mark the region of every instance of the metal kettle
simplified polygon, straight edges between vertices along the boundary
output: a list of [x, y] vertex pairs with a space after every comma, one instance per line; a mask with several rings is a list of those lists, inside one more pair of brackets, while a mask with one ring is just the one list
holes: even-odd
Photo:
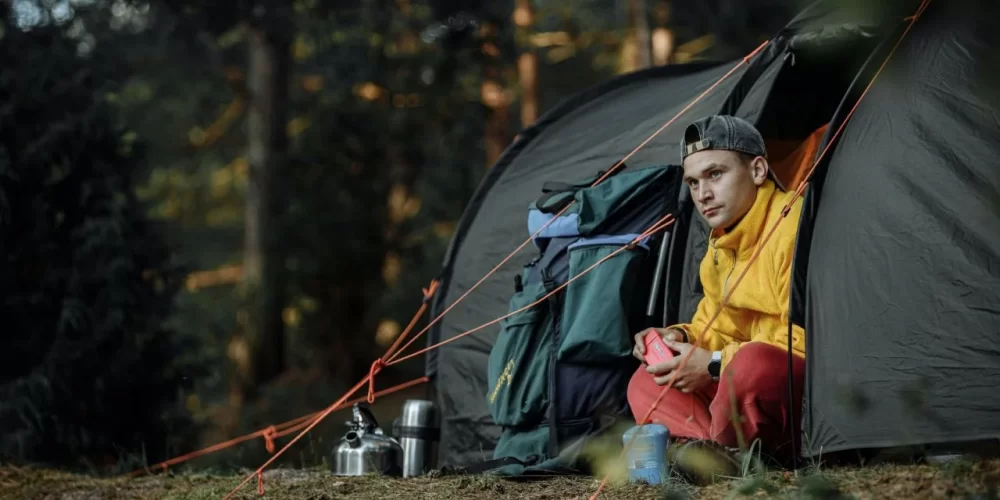
[[358, 476], [372, 473], [391, 476], [400, 476], [402, 451], [400, 444], [394, 439], [385, 435], [368, 408], [356, 403], [352, 408], [353, 420], [347, 423], [350, 429], [344, 436], [334, 451], [332, 471], [334, 475], [345, 476]]

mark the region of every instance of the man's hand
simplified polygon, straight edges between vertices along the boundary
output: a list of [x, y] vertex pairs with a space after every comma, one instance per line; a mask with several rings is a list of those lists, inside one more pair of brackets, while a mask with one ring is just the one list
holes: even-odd
[[644, 338], [650, 330], [656, 330], [666, 342], [675, 341], [681, 342], [685, 337], [684, 332], [674, 328], [654, 328], [644, 330], [634, 336], [635, 344], [632, 355], [645, 364], [645, 345]]
[[[713, 380], [707, 369], [712, 357], [710, 352], [702, 348], [672, 339], [664, 338], [665, 345], [679, 354], [670, 360], [654, 365], [646, 367], [646, 371], [654, 375], [654, 381], [661, 386], [668, 383], [673, 373], [676, 372], [676, 377], [673, 386], [682, 392], [689, 393], [697, 390], [709, 384]], [[681, 365], [688, 353], [693, 350], [683, 368]]]

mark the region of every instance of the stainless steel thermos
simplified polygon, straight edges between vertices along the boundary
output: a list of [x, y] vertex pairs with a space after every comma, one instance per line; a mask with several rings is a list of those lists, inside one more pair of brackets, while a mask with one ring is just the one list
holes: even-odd
[[419, 476], [434, 468], [436, 463], [440, 430], [439, 416], [436, 408], [431, 401], [423, 400], [407, 400], [404, 404], [401, 415], [394, 423], [393, 434], [401, 445], [402, 451], [402, 477], [410, 477]]
[[347, 424], [350, 428], [334, 451], [332, 471], [335, 475], [346, 476], [358, 476], [372, 473], [399, 477], [402, 451], [400, 444], [394, 439], [385, 435], [368, 408], [356, 403], [353, 407], [353, 420]]

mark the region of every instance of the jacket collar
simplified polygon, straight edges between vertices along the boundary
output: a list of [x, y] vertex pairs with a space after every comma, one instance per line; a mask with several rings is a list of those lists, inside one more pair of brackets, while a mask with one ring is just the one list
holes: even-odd
[[769, 178], [757, 189], [755, 201], [746, 215], [728, 232], [723, 229], [717, 229], [713, 230], [710, 243], [715, 248], [735, 250], [739, 255], [752, 253], [764, 229], [772, 200], [776, 191], [776, 186]]

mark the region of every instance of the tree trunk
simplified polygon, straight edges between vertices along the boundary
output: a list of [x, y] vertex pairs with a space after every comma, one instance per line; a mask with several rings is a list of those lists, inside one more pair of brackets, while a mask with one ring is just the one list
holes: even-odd
[[499, 40], [499, 27], [489, 22], [485, 28], [481, 47], [481, 51], [484, 58], [482, 69], [481, 100], [486, 110], [484, 143], [486, 155], [486, 163], [489, 168], [495, 163], [509, 142], [508, 132], [509, 120], [508, 102], [507, 93], [502, 82], [503, 72], [503, 63]]
[[246, 390], [250, 391], [272, 379], [283, 371], [285, 358], [283, 311], [285, 302], [284, 257], [281, 245], [283, 229], [284, 194], [283, 173], [287, 157], [288, 140], [286, 130], [289, 75], [289, 41], [283, 30], [250, 25], [248, 29], [249, 57], [248, 86], [251, 101], [247, 118], [249, 176], [246, 200], [245, 227], [244, 284], [247, 294], [241, 319], [249, 346], [249, 372]]
[[533, 30], [535, 19], [535, 12], [532, 0], [518, 0], [513, 17], [516, 27], [516, 41], [520, 49], [517, 64], [520, 93], [521, 126], [525, 128], [530, 126], [537, 120], [540, 108], [538, 82], [538, 58], [530, 39]]
[[629, 60], [625, 64], [625, 70], [632, 71], [649, 67], [653, 61], [649, 36], [649, 15], [647, 9], [646, 0], [627, 0], [626, 10], [628, 14], [629, 34], [630, 39], [627, 44], [628, 49], [625, 55]]
[[656, 5], [655, 13], [656, 23], [656, 28], [652, 34], [651, 40], [653, 64], [660, 66], [668, 64], [671, 60], [675, 46], [675, 41], [673, 33], [669, 28], [670, 5], [667, 0], [659, 0]]

